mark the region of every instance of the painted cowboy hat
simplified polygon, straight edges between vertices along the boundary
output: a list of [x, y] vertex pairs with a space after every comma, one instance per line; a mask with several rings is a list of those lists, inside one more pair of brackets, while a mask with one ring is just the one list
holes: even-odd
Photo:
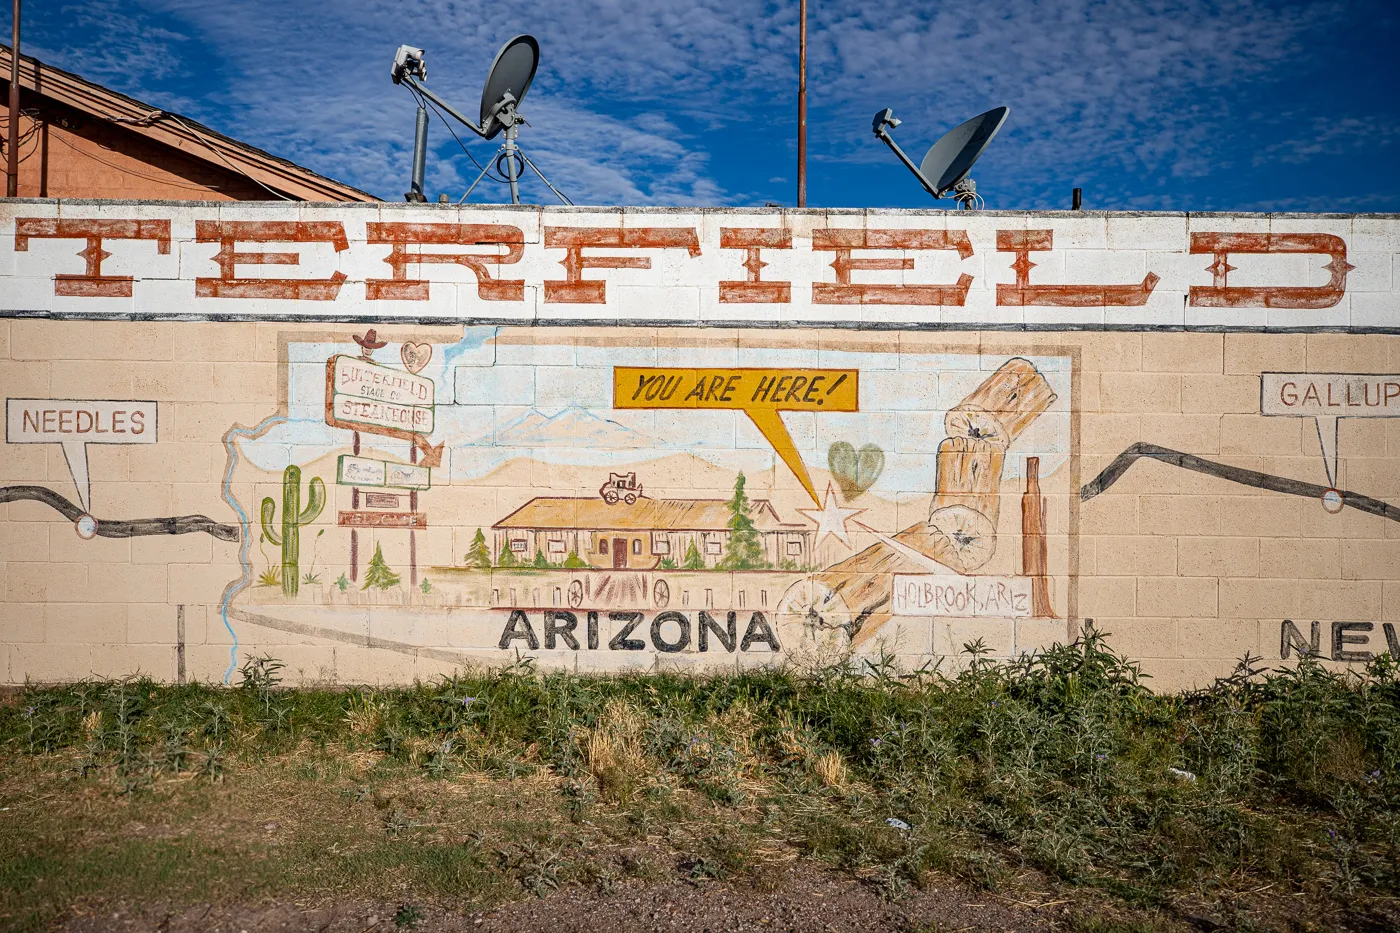
[[376, 329], [370, 328], [363, 337], [352, 335], [353, 340], [364, 350], [377, 350], [387, 345], [386, 341], [378, 340]]

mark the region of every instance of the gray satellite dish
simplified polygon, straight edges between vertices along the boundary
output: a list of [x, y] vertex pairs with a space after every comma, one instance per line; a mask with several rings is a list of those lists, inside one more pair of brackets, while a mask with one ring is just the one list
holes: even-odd
[[412, 182], [407, 200], [424, 201], [423, 183], [426, 154], [428, 121], [425, 103], [429, 101], [485, 139], [490, 139], [504, 132], [504, 140], [494, 159], [481, 166], [481, 172], [460, 200], [465, 201], [493, 165], [509, 185], [512, 203], [519, 203], [519, 179], [528, 165], [564, 204], [573, 203], [547, 180], [517, 143], [518, 127], [525, 122], [516, 109], [530, 87], [537, 68], [540, 51], [538, 43], [531, 35], [519, 35], [506, 42], [497, 53], [483, 88], [479, 124], [472, 121], [426, 87], [426, 68], [423, 50], [406, 45], [399, 47], [391, 72], [393, 83], [407, 85], [418, 101]]
[[510, 40], [502, 46], [494, 60], [483, 88], [480, 112], [481, 135], [486, 139], [494, 138], [505, 125], [497, 119], [498, 112], [510, 103], [518, 107], [533, 80], [539, 60], [539, 44], [531, 35], [520, 35]]
[[965, 209], [980, 206], [984, 203], [977, 193], [975, 183], [968, 176], [972, 167], [993, 139], [1009, 114], [1009, 107], [999, 106], [963, 123], [946, 133], [929, 149], [920, 166], [916, 167], [889, 134], [889, 129], [901, 124], [888, 108], [877, 113], [872, 123], [875, 136], [884, 141], [936, 200], [951, 194]]

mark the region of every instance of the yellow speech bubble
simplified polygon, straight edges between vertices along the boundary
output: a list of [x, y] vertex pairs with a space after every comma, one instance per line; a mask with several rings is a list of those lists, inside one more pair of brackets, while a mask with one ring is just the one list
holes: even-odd
[[614, 407], [620, 409], [693, 409], [744, 410], [817, 504], [821, 504], [803, 462], [779, 413], [783, 411], [858, 411], [859, 370], [847, 369], [772, 368], [722, 368], [704, 369], [639, 367], [614, 367]]

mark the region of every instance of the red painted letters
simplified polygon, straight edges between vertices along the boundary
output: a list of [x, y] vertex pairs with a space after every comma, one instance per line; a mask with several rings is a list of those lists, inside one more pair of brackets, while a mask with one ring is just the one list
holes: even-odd
[[913, 258], [852, 258], [852, 251], [857, 249], [910, 250], [956, 250], [962, 260], [973, 256], [973, 249], [966, 231], [898, 229], [819, 229], [812, 232], [812, 250], [833, 250], [837, 254], [831, 265], [836, 272], [836, 283], [815, 282], [812, 286], [813, 304], [858, 304], [939, 305], [962, 306], [974, 277], [964, 272], [953, 285], [897, 285], [852, 283], [850, 274], [855, 270], [911, 270], [915, 264]]
[[1030, 251], [1047, 251], [1053, 249], [1053, 232], [1049, 230], [997, 230], [997, 251], [1015, 253], [1017, 257], [1012, 266], [1016, 273], [1016, 282], [1012, 284], [998, 283], [996, 289], [998, 306], [1048, 306], [1071, 307], [1112, 306], [1143, 306], [1161, 278], [1149, 271], [1140, 285], [1030, 285], [1029, 272], [1036, 264], [1029, 259]]
[[[524, 299], [524, 279], [494, 279], [487, 266], [519, 263], [524, 251], [524, 237], [520, 228], [506, 225], [438, 223], [368, 223], [366, 240], [371, 244], [393, 244], [386, 261], [393, 269], [392, 279], [366, 279], [366, 291], [368, 300], [387, 299], [423, 301], [429, 298], [429, 281], [407, 279], [407, 265], [433, 263], [462, 265], [471, 270], [477, 279], [479, 298], [492, 301], [520, 301]], [[421, 250], [410, 251], [411, 247], [424, 245], [487, 246], [506, 245], [505, 253], [494, 251], [478, 253], [426, 253]]]
[[697, 232], [692, 228], [633, 228], [545, 227], [543, 245], [547, 248], [564, 248], [567, 254], [561, 262], [566, 272], [565, 280], [545, 280], [545, 302], [584, 303], [606, 304], [606, 282], [582, 280], [582, 271], [587, 268], [627, 268], [646, 269], [651, 267], [650, 257], [584, 256], [583, 251], [587, 247], [636, 248], [685, 248], [693, 258], [701, 252]]
[[54, 291], [56, 295], [79, 297], [131, 297], [133, 293], [133, 277], [102, 275], [102, 262], [113, 254], [103, 249], [103, 239], [155, 240], [159, 254], [170, 254], [171, 222], [164, 220], [121, 220], [17, 218], [14, 250], [27, 252], [30, 238], [85, 239], [88, 245], [76, 255], [86, 259], [86, 270], [82, 275], [61, 273], [54, 276]]
[[761, 270], [769, 264], [761, 259], [761, 248], [792, 249], [792, 235], [790, 230], [774, 228], [720, 228], [720, 246], [724, 249], [743, 249], [748, 252], [743, 266], [749, 272], [745, 281], [724, 280], [719, 283], [719, 302], [724, 303], [791, 303], [791, 282], [770, 282], [761, 280]]
[[346, 275], [337, 270], [328, 279], [238, 278], [236, 270], [237, 265], [297, 265], [301, 260], [298, 252], [240, 252], [235, 248], [239, 242], [265, 243], [272, 242], [308, 243], [330, 242], [338, 253], [347, 250], [348, 244], [342, 223], [332, 221], [299, 222], [295, 221], [196, 221], [196, 242], [220, 242], [220, 248], [214, 258], [222, 272], [218, 278], [197, 277], [195, 281], [196, 295], [200, 297], [291, 299], [328, 301], [336, 299]]
[[[1338, 236], [1327, 234], [1197, 233], [1192, 233], [1190, 244], [1190, 254], [1213, 253], [1215, 261], [1207, 269], [1215, 276], [1212, 286], [1191, 286], [1189, 292], [1190, 305], [1198, 307], [1259, 307], [1297, 309], [1324, 309], [1338, 305], [1345, 292], [1346, 275], [1355, 267], [1346, 262], [1347, 244]], [[1245, 287], [1228, 285], [1228, 273], [1237, 269], [1228, 263], [1228, 255], [1232, 253], [1295, 253], [1328, 255], [1332, 261], [1322, 267], [1330, 272], [1330, 279], [1325, 285], [1308, 287], [1288, 286]]]

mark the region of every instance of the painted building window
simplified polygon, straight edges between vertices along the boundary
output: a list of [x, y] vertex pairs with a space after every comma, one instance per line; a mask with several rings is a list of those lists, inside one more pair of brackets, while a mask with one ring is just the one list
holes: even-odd
[[598, 554], [609, 554], [608, 545], [608, 541], [605, 537], [598, 540]]
[[803, 550], [802, 541], [789, 541], [786, 546], [786, 551], [789, 556], [800, 556]]
[[739, 609], [746, 608], [746, 591], [741, 589], [738, 592], [737, 596]]
[[550, 553], [564, 553], [566, 549], [565, 542], [561, 539], [550, 539], [548, 542], [548, 549]]
[[669, 541], [663, 539], [653, 538], [651, 552], [655, 555], [670, 555], [670, 545]]
[[722, 553], [722, 546], [720, 542], [716, 541], [707, 541], [705, 544], [705, 553], [708, 555], [718, 555]]
[[632, 553], [639, 556], [642, 552], [642, 543], [640, 539], [633, 539], [632, 544]]
[[527, 540], [523, 539], [511, 540], [510, 546], [512, 551], [524, 553], [528, 550]]

